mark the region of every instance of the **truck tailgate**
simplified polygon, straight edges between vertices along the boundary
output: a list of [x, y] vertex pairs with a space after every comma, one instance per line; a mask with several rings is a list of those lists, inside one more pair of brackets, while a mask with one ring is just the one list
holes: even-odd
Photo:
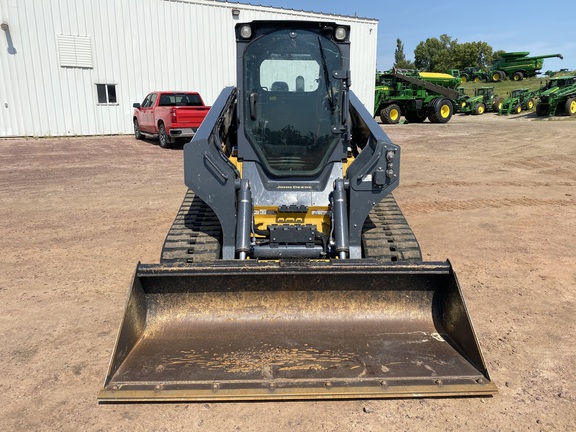
[[193, 107], [181, 106], [179, 107], [174, 107], [174, 112], [173, 123], [184, 124], [190, 127], [198, 127], [202, 122], [210, 109], [210, 107], [203, 106], [201, 107]]

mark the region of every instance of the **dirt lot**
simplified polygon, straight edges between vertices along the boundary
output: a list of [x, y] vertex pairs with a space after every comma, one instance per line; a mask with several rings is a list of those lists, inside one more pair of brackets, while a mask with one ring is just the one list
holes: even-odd
[[458, 275], [491, 376], [500, 390], [494, 398], [445, 399], [363, 400], [324, 402], [151, 404], [97, 405], [96, 398], [108, 365], [130, 280], [137, 262], [157, 262], [163, 240], [184, 195], [181, 149], [163, 150], [152, 141], [136, 141], [131, 136], [61, 139], [13, 139], [0, 141], [0, 244], [1, 360], [2, 368], [0, 416], [3, 430], [252, 431], [437, 430], [458, 431], [573, 431], [576, 423], [575, 345], [576, 241], [576, 122], [566, 119], [548, 121], [529, 116], [503, 117], [488, 114], [478, 117], [457, 115], [448, 125], [423, 124], [386, 126], [385, 131], [402, 149], [402, 184], [395, 194], [419, 240], [426, 260], [451, 260]]

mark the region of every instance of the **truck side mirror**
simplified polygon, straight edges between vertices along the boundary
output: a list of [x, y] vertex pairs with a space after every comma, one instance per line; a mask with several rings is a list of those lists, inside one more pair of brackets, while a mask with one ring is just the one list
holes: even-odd
[[137, 109], [140, 109], [140, 103], [133, 103], [133, 107]]

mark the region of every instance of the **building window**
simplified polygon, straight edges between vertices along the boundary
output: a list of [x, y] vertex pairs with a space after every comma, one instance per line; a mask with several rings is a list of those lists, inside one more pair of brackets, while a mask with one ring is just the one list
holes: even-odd
[[117, 104], [116, 89], [116, 84], [96, 84], [98, 104]]

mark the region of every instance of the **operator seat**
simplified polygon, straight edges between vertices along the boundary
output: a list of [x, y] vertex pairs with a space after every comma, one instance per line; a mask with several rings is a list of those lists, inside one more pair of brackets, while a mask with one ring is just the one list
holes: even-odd
[[285, 92], [289, 91], [289, 87], [287, 83], [282, 81], [277, 81], [273, 83], [271, 87], [271, 91], [278, 91]]

